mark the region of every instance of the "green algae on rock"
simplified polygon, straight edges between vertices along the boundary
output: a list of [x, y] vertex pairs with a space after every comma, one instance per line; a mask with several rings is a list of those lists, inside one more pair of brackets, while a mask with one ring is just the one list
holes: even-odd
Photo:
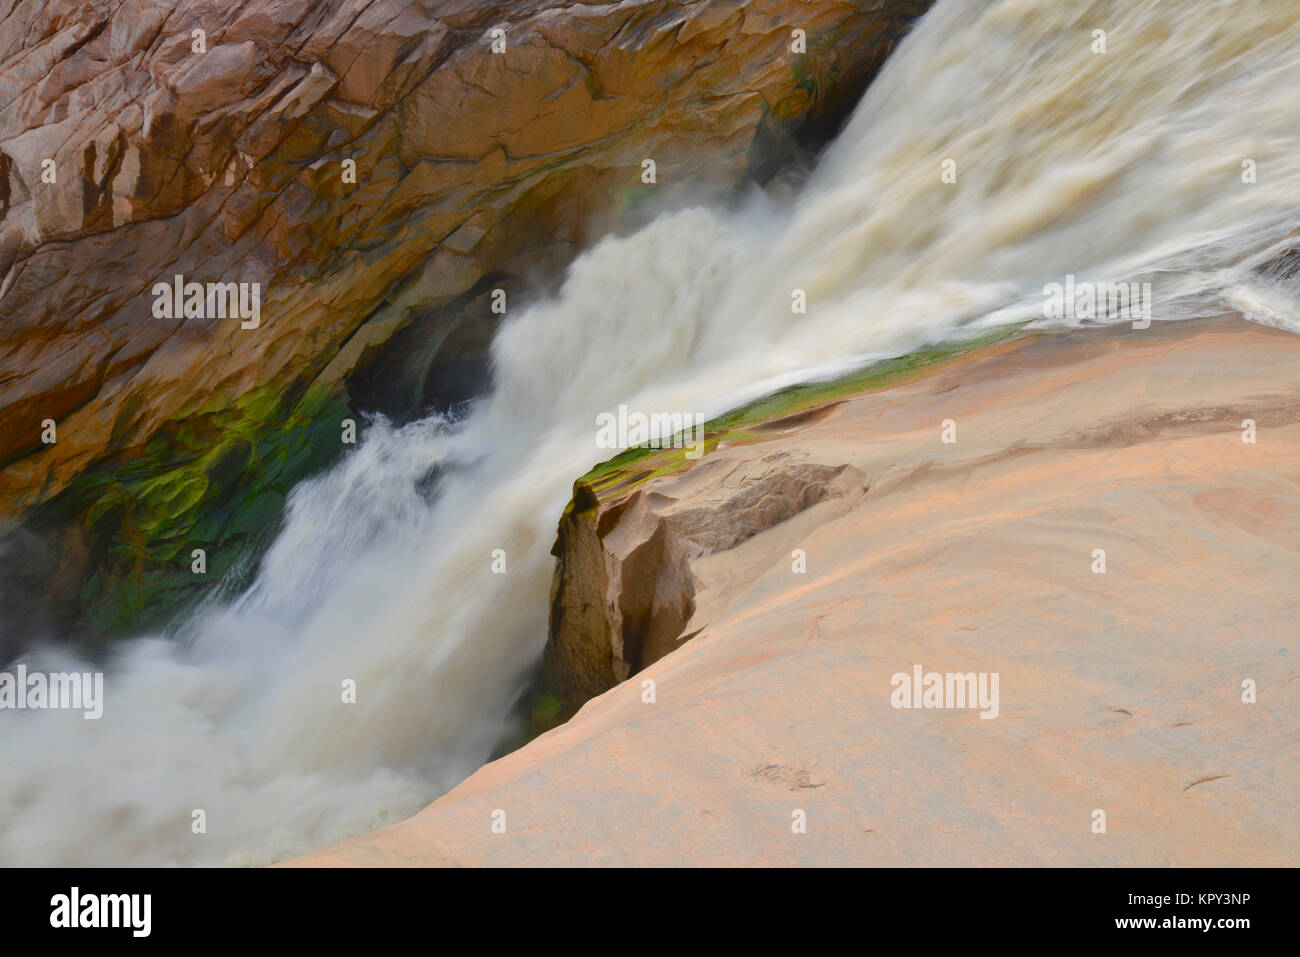
[[[635, 517], [642, 488], [653, 481], [688, 472], [719, 448], [754, 444], [813, 425], [846, 399], [908, 381], [974, 354], [986, 354], [1020, 339], [1024, 323], [1007, 326], [976, 338], [951, 342], [869, 365], [841, 377], [789, 386], [706, 422], [706, 455], [692, 459], [676, 436], [664, 449], [645, 445], [625, 450], [575, 481], [573, 495], [560, 520], [552, 553], [557, 559], [550, 597], [549, 631], [536, 707], [546, 717], [535, 725], [543, 731], [567, 719], [587, 700], [621, 682], [672, 643], [697, 611], [685, 554], [673, 541], [673, 528], [647, 514], [644, 528], [613, 554], [606, 536]], [[795, 464], [777, 474], [754, 474], [745, 481], [747, 499], [767, 497], [773, 503], [759, 523], [780, 523], [822, 502], [854, 500], [854, 476], [846, 471]]]

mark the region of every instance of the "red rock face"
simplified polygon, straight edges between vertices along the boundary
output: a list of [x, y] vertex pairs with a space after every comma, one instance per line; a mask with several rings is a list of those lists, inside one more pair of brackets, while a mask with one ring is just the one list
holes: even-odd
[[[916, 0], [869, 5], [831, 0], [482, 3], [476, 0], [263, 0], [242, 4], [161, 0], [21, 0], [0, 23], [0, 356], [0, 518], [12, 518], [57, 494], [87, 468], [137, 458], [150, 440], [224, 409], [254, 432], [275, 426], [287, 409], [240, 400], [260, 390], [291, 402], [313, 385], [339, 396], [353, 368], [413, 318], [471, 295], [480, 284], [558, 267], [619, 212], [649, 193], [701, 179], [730, 185], [772, 166], [802, 127], [825, 122], [852, 101], [908, 22], [929, 4]], [[260, 324], [242, 329], [239, 317], [156, 319], [151, 288], [178, 275], [187, 281], [260, 283]], [[641, 183], [643, 160], [656, 161], [656, 187]], [[58, 425], [57, 443], [41, 444], [43, 421]], [[791, 52], [794, 30], [807, 32], [807, 53]]]

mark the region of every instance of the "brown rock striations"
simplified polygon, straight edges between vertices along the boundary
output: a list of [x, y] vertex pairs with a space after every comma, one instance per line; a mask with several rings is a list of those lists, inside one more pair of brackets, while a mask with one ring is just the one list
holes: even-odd
[[[117, 555], [128, 578], [173, 561], [232, 495], [270, 487], [280, 497], [305, 462], [334, 449], [349, 377], [411, 320], [424, 320], [416, 384], [402, 401], [437, 392], [438, 343], [448, 339], [450, 376], [482, 356], [494, 318], [483, 306], [485, 291], [552, 275], [593, 235], [653, 193], [641, 180], [642, 160], [654, 158], [659, 190], [706, 178], [713, 185], [766, 177], [806, 132], [831, 129], [925, 1], [737, 0], [485, 3], [469, 0], [262, 0], [238, 5], [200, 0], [19, 0], [0, 21], [0, 520], [15, 519], [63, 494], [58, 515], [83, 527], [81, 550]], [[151, 288], [179, 275], [191, 283], [260, 283], [260, 324], [250, 330], [235, 318], [155, 319]], [[793, 30], [807, 31], [807, 53], [791, 52]], [[55, 444], [40, 440], [46, 419], [58, 424]], [[267, 437], [298, 428], [299, 439]]]
[[625, 495], [590, 496], [584, 507], [570, 508], [561, 520], [555, 551], [558, 559], [552, 594], [550, 632], [545, 662], [547, 684], [560, 691], [565, 713], [574, 713], [582, 704], [668, 654], [718, 613], [723, 596], [739, 584], [732, 573], [738, 560], [747, 568], [769, 566], [789, 553], [791, 543], [808, 530], [849, 510], [863, 494], [864, 475], [850, 465], [819, 465], [799, 451], [784, 451], [749, 459], [703, 461], [683, 475]]

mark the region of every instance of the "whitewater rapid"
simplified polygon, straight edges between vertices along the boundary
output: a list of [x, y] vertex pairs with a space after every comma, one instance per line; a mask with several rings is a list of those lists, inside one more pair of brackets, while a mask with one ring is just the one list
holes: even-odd
[[[558, 297], [510, 317], [493, 344], [494, 391], [460, 422], [434, 417], [396, 429], [378, 421], [332, 470], [294, 490], [283, 528], [247, 592], [203, 611], [176, 641], [154, 636], [124, 643], [107, 666], [103, 719], [86, 722], [78, 712], [0, 715], [0, 864], [265, 864], [408, 816], [483, 764], [500, 738], [544, 647], [555, 525], [576, 477], [611, 454], [596, 447], [596, 415], [624, 403], [635, 409], [715, 414], [780, 386], [1002, 324], [1041, 318], [1044, 284], [1079, 279], [1151, 281], [1159, 320], [1241, 311], [1255, 319], [1295, 329], [1300, 313], [1294, 290], [1254, 269], [1283, 250], [1300, 221], [1300, 7], [1293, 0], [1056, 2], [940, 0], [897, 51], [796, 199], [785, 206], [757, 194], [740, 208], [667, 212], [637, 234], [604, 240], [572, 264]], [[77, 664], [48, 651], [28, 666], [73, 671]], [[807, 314], [791, 312], [794, 290], [806, 292]], [[194, 810], [205, 811], [206, 834], [192, 831]], [[355, 681], [356, 703], [342, 703], [341, 686]], [[944, 160], [953, 160], [956, 182], [943, 182]], [[1105, 30], [1106, 53], [1094, 52], [1096, 30]]]

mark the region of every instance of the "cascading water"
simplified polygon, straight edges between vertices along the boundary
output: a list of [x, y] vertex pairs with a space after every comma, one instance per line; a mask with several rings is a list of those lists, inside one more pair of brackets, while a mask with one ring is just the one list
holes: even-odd
[[[379, 422], [335, 469], [295, 490], [283, 529], [247, 593], [196, 618], [181, 641], [146, 638], [124, 644], [108, 666], [103, 719], [87, 722], [75, 711], [0, 716], [0, 864], [268, 863], [410, 815], [486, 760], [545, 641], [551, 541], [573, 479], [610, 454], [596, 447], [595, 415], [616, 406], [713, 414], [777, 387], [993, 325], [1041, 317], [1043, 284], [1065, 278], [1151, 281], [1159, 320], [1239, 310], [1254, 319], [1297, 328], [1296, 294], [1253, 268], [1278, 253], [1300, 220], [1300, 8], [1291, 0], [1100, 0], [1090, 3], [942, 0], [899, 48], [792, 207], [778, 209], [762, 198], [727, 214], [696, 208], [665, 215], [634, 236], [604, 240], [573, 264], [559, 296], [506, 324], [494, 345], [495, 392], [458, 424], [434, 417], [396, 430]], [[32, 667], [74, 671], [76, 665], [51, 652]], [[806, 291], [807, 315], [791, 313], [792, 290]], [[207, 833], [191, 833], [192, 810], [206, 811]], [[356, 681], [356, 704], [341, 703], [341, 682]], [[943, 160], [953, 160], [957, 182], [941, 181]], [[495, 549], [507, 556], [504, 575], [491, 569]], [[1106, 53], [1093, 52], [1095, 30], [1105, 30]], [[1254, 183], [1241, 176], [1246, 160], [1257, 169]], [[436, 468], [436, 496], [421, 494]]]

